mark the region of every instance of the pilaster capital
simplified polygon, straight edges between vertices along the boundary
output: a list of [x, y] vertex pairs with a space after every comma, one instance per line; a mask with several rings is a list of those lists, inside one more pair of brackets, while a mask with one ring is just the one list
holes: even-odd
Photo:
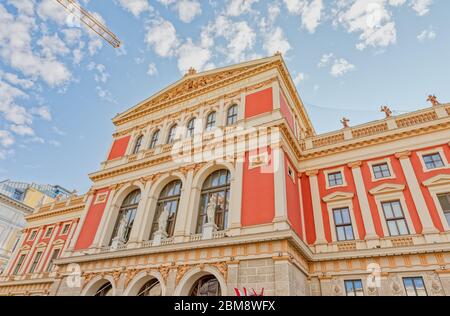
[[316, 169], [314, 170], [309, 170], [305, 171], [305, 174], [309, 177], [313, 177], [318, 175], [319, 171], [320, 170]]
[[352, 169], [356, 169], [361, 167], [362, 165], [362, 161], [354, 161], [356, 162], [352, 162], [348, 164], [348, 167]]
[[411, 156], [411, 151], [405, 151], [403, 152], [397, 153], [396, 152], [395, 157], [400, 160], [407, 159]]

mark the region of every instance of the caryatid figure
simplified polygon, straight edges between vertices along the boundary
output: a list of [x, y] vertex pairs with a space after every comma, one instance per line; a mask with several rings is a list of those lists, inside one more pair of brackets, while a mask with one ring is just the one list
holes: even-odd
[[209, 201], [206, 212], [207, 214], [207, 223], [214, 223], [215, 221], [215, 216], [217, 205], [217, 196], [213, 195], [212, 195], [209, 200]]
[[158, 220], [158, 223], [159, 231], [166, 232], [167, 228], [168, 220], [170, 214], [168, 205], [165, 205], [163, 211], [161, 214]]

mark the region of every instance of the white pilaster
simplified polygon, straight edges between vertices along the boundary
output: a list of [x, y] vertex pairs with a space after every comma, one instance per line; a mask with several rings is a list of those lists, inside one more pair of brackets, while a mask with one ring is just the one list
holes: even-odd
[[148, 224], [144, 220], [145, 216], [148, 211], [148, 202], [150, 198], [150, 192], [152, 184], [149, 180], [145, 185], [144, 189], [142, 193], [138, 208], [136, 212], [136, 215], [128, 243], [132, 247], [137, 246], [138, 243], [144, 241], [139, 238], [140, 237], [140, 233], [143, 228], [142, 226]]
[[229, 223], [230, 235], [239, 235], [242, 224], [241, 223], [242, 194], [243, 182], [244, 161], [245, 157], [237, 159], [235, 166], [235, 171], [232, 179], [231, 180], [230, 204], [229, 215]]
[[284, 152], [281, 148], [277, 146], [272, 148], [272, 159], [273, 165], [274, 179], [275, 213], [275, 217], [273, 221], [275, 225], [276, 230], [289, 228], [282, 224], [287, 223], [288, 215], [287, 210], [286, 187], [286, 180]]
[[317, 176], [318, 174], [318, 170], [314, 170], [306, 172], [306, 174], [309, 178], [310, 182], [310, 187], [311, 195], [313, 210], [315, 227], [316, 237], [315, 245], [319, 246], [320, 245], [324, 245], [328, 243], [325, 237], [324, 225], [323, 220], [323, 215], [321, 203], [320, 194]]
[[368, 240], [379, 239], [376, 233], [374, 224], [367, 195], [367, 192], [362, 175], [361, 168], [361, 162], [356, 162], [348, 165], [352, 170], [353, 178], [355, 182], [356, 191], [363, 220], [366, 233], [365, 239]]
[[179, 241], [183, 241], [186, 233], [186, 225], [188, 217], [195, 216], [195, 212], [188, 207], [190, 202], [194, 174], [194, 170], [190, 169], [187, 173], [185, 183], [182, 189], [180, 199], [180, 203], [178, 208], [175, 226], [174, 232], [175, 242]]
[[438, 232], [437, 228], [434, 225], [428, 208], [425, 201], [412, 165], [410, 160], [411, 152], [405, 152], [396, 154], [396, 158], [399, 159], [409, 188], [420, 219], [423, 227], [422, 233], [425, 235], [430, 234], [437, 234]]

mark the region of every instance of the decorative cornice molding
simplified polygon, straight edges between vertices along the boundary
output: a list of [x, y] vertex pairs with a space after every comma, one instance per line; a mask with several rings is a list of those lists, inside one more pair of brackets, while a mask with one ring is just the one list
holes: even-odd
[[437, 186], [450, 185], [450, 174], [440, 174], [438, 175], [426, 180], [422, 184], [427, 187], [432, 187]]
[[326, 203], [341, 201], [345, 200], [349, 200], [353, 199], [354, 195], [354, 193], [352, 192], [335, 192], [323, 197], [323, 201]]
[[309, 170], [304, 173], [309, 177], [313, 177], [318, 175], [319, 171], [318, 169], [314, 170]]
[[384, 183], [370, 190], [369, 191], [370, 194], [375, 195], [389, 194], [391, 193], [400, 192], [404, 191], [404, 190], [406, 186], [404, 185], [389, 183]]

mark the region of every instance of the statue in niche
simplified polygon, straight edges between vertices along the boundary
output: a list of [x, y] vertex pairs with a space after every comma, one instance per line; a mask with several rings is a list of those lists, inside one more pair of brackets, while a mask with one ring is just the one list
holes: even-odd
[[207, 223], [214, 223], [215, 221], [215, 216], [217, 205], [217, 196], [213, 195], [212, 195], [209, 200], [209, 201], [206, 212], [207, 216]]
[[116, 237], [120, 239], [120, 240], [124, 240], [126, 236], [125, 237], [127, 226], [127, 222], [124, 216], [121, 217], [123, 218], [121, 218]]
[[159, 231], [166, 232], [169, 216], [170, 215], [169, 206], [167, 205], [165, 205], [163, 211], [160, 216], [158, 220], [158, 223]]

